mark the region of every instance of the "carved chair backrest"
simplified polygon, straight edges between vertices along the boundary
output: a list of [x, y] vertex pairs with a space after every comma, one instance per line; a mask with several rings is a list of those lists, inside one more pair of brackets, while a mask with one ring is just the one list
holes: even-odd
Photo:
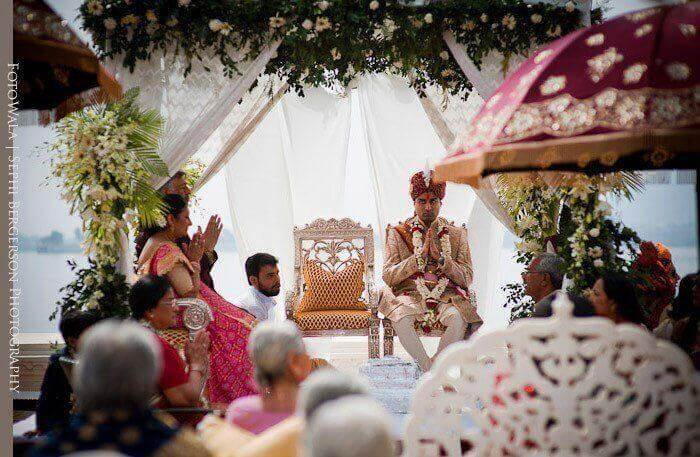
[[325, 271], [334, 274], [344, 269], [354, 260], [361, 260], [364, 264], [364, 285], [363, 300], [368, 300], [369, 291], [373, 285], [374, 269], [374, 248], [373, 231], [371, 226], [364, 227], [351, 219], [345, 218], [339, 220], [333, 218], [329, 219], [317, 219], [301, 228], [295, 227], [293, 232], [295, 249], [294, 262], [294, 286], [298, 295], [305, 290], [304, 279], [302, 273], [304, 262], [308, 259], [317, 261]]
[[463, 449], [471, 448], [471, 455], [549, 455], [553, 456], [592, 455], [700, 455], [700, 381], [688, 356], [676, 346], [656, 338], [644, 328], [629, 324], [617, 325], [604, 318], [576, 318], [571, 315], [572, 305], [561, 293], [554, 304], [555, 314], [550, 318], [520, 320], [506, 329], [486, 333], [448, 347], [439, 357], [432, 369], [421, 380], [413, 398], [404, 443], [406, 456], [431, 455], [463, 456]]

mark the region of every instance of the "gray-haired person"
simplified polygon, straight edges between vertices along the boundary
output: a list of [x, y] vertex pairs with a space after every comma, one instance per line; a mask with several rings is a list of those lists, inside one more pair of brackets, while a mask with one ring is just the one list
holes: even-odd
[[565, 265], [563, 259], [557, 255], [552, 253], [543, 253], [536, 256], [529, 265], [523, 272], [522, 277], [525, 288], [525, 294], [531, 297], [536, 302], [535, 309], [537, 312], [537, 306], [543, 299], [561, 288], [563, 283]]
[[296, 325], [289, 321], [278, 322], [266, 321], [257, 325], [250, 335], [248, 349], [254, 369], [254, 377], [260, 389], [260, 395], [246, 396], [233, 401], [229, 407], [226, 415], [227, 421], [255, 434], [259, 434], [287, 418], [295, 412], [300, 383], [306, 379], [311, 370], [311, 361], [308, 355], [300, 332]]
[[73, 452], [109, 449], [128, 455], [177, 455], [175, 451], [184, 448], [188, 450], [188, 455], [197, 456], [210, 455], [193, 433], [168, 425], [158, 418], [150, 408], [150, 401], [156, 391], [156, 384], [161, 368], [159, 347], [151, 334], [137, 322], [109, 320], [97, 324], [86, 332], [83, 337], [78, 365], [74, 373], [75, 393], [78, 413], [66, 428], [49, 435], [46, 441], [33, 450], [31, 456], [51, 456], [67, 454]]
[[354, 395], [369, 395], [369, 389], [367, 384], [358, 377], [353, 375], [331, 369], [320, 369], [311, 374], [307, 380], [302, 386], [298, 403], [298, 412], [304, 419], [308, 421], [319, 407], [325, 403], [347, 396]]
[[340, 399], [328, 402], [320, 406], [307, 425], [305, 440], [307, 455], [311, 457], [390, 457], [394, 455], [394, 446], [391, 434], [391, 419], [387, 412], [373, 399], [363, 396], [348, 396]]

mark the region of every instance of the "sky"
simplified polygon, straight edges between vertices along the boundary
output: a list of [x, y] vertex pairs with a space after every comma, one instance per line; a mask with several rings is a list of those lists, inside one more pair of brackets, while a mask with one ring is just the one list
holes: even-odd
[[[49, 173], [48, 154], [43, 145], [53, 137], [52, 129], [45, 127], [20, 127], [15, 144], [21, 157], [19, 182], [22, 217], [19, 230], [26, 235], [45, 235], [54, 229], [66, 234], [72, 234], [74, 229], [79, 226], [79, 218], [69, 216], [67, 206], [58, 200], [59, 192], [52, 181], [45, 181]], [[632, 202], [621, 202], [616, 206], [618, 216], [627, 224], [650, 236], [668, 231], [668, 226], [677, 226], [682, 231], [694, 226], [696, 220], [694, 201], [694, 187], [689, 185], [681, 186], [655, 185], [649, 187]], [[353, 115], [348, 156], [349, 179], [345, 191], [345, 209], [348, 216], [364, 223], [374, 222], [371, 188], [369, 177], [367, 156], [358, 126], [359, 118]], [[220, 173], [209, 182], [199, 193], [200, 206], [192, 211], [195, 225], [205, 225], [209, 214], [220, 214], [226, 226], [231, 226], [224, 175]], [[80, 29], [77, 14], [78, 0], [48, 0], [49, 4], [68, 20], [79, 35], [87, 41], [90, 37]], [[612, 0], [607, 3], [609, 17], [660, 3], [648, 0]]]

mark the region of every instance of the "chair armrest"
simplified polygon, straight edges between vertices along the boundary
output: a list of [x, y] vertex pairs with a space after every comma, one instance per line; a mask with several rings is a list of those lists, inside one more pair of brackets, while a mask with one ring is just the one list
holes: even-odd
[[285, 295], [285, 309], [286, 319], [294, 321], [294, 314], [295, 302], [297, 294], [296, 291], [296, 286], [295, 289], [287, 291]]

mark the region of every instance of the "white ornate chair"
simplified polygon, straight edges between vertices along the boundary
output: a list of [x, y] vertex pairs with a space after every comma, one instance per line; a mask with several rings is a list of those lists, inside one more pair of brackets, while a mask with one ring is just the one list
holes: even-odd
[[[394, 338], [396, 335], [391, 322], [389, 318], [383, 317], [381, 319], [383, 331], [383, 356], [393, 355], [393, 348]], [[415, 328], [418, 335], [428, 337], [440, 337], [445, 333], [446, 327], [441, 322], [437, 322], [428, 332], [423, 329], [416, 323]], [[391, 289], [384, 285], [378, 292], [378, 304], [383, 300], [391, 299], [392, 294]], [[464, 339], [466, 339], [476, 331], [480, 325], [468, 324], [465, 330]], [[477, 306], [476, 296], [472, 288], [469, 291], [469, 299], [473, 307]], [[466, 224], [462, 224], [461, 227], [466, 230]], [[386, 229], [387, 233], [391, 225], [387, 225]], [[455, 225], [450, 220], [449, 223]]]
[[700, 455], [700, 381], [688, 356], [676, 346], [656, 338], [646, 330], [633, 325], [616, 325], [604, 318], [573, 318], [571, 302], [560, 294], [554, 305], [554, 317], [520, 320], [507, 329], [487, 333], [449, 347], [440, 355], [433, 368], [421, 380], [413, 398], [404, 439], [404, 456], [505, 456], [536, 455], [563, 456], [664, 455], [681, 456]]
[[[340, 220], [332, 219], [318, 219], [302, 228], [294, 227], [294, 240], [295, 252], [293, 289], [287, 292], [285, 303], [287, 318], [295, 322], [305, 337], [332, 336], [367, 336], [369, 358], [379, 358], [379, 319], [377, 313], [377, 304], [374, 292], [374, 250], [373, 231], [371, 227], [363, 227], [350, 219], [345, 218]], [[304, 301], [304, 296], [310, 291], [307, 278], [316, 281], [333, 281], [350, 268], [360, 269], [361, 294], [353, 307], [348, 307], [336, 302], [335, 297], [344, 294], [349, 285], [345, 283], [334, 283], [333, 287], [339, 289], [330, 294], [326, 293], [324, 308], [310, 311], [299, 308]], [[308, 266], [310, 261], [315, 265], [316, 273], [310, 276]]]

